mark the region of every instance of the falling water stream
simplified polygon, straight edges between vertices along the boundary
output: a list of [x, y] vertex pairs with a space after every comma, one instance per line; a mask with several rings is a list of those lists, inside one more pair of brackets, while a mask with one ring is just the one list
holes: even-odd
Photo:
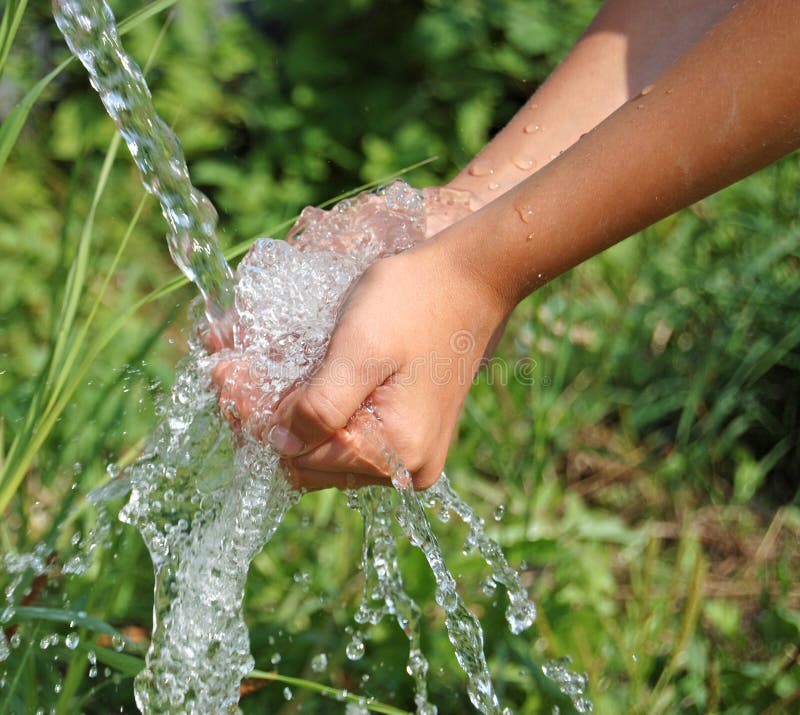
[[[69, 46], [88, 71], [92, 83], [125, 140], [140, 171], [145, 188], [158, 199], [169, 228], [167, 239], [174, 262], [198, 287], [202, 297], [195, 321], [227, 337], [226, 347], [210, 355], [197, 337], [180, 364], [165, 412], [140, 457], [128, 471], [132, 492], [119, 518], [138, 527], [150, 551], [156, 575], [153, 634], [144, 669], [134, 682], [137, 705], [146, 713], [223, 713], [237, 710], [240, 682], [254, 667], [241, 609], [249, 563], [275, 533], [288, 509], [301, 497], [286, 481], [278, 455], [260, 439], [261, 430], [284, 393], [310, 375], [325, 354], [341, 300], [351, 285], [375, 261], [408, 248], [425, 237], [425, 208], [422, 194], [399, 180], [378, 191], [341, 202], [329, 212], [306, 208], [287, 241], [259, 239], [233, 274], [215, 239], [216, 212], [208, 199], [191, 185], [179, 141], [156, 113], [141, 71], [122, 49], [110, 9], [102, 0], [55, 0], [54, 17]], [[362, 559], [365, 589], [354, 619], [360, 627], [393, 617], [409, 641], [407, 671], [414, 684], [417, 713], [436, 713], [427, 689], [428, 662], [421, 648], [421, 609], [404, 588], [397, 552], [398, 539], [408, 539], [423, 552], [436, 581], [435, 600], [445, 613], [445, 625], [457, 660], [466, 675], [471, 702], [483, 713], [501, 713], [483, 650], [481, 623], [463, 603], [423, 507], [435, 507], [443, 520], [453, 513], [469, 527], [464, 549], [478, 551], [489, 566], [492, 582], [504, 585], [509, 599], [506, 616], [511, 632], [518, 634], [533, 624], [536, 611], [519, 578], [474, 511], [455, 494], [445, 475], [426, 493], [415, 493], [407, 470], [382, 438], [379, 418], [364, 407], [351, 427], [371, 438], [391, 469], [393, 488], [370, 487], [348, 493], [348, 505], [362, 514], [364, 528]], [[222, 404], [210, 375], [220, 362], [234, 366], [231, 378], [244, 393], [253, 395], [256, 418], [237, 430], [235, 406]], [[554, 680], [567, 678], [575, 708], [587, 713], [592, 707], [566, 668], [553, 666]], [[363, 633], [355, 631], [347, 655], [358, 658], [363, 650]]]

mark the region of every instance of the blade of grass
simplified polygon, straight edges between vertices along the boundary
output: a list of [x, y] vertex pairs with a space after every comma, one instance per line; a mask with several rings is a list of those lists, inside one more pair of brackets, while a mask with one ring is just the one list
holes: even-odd
[[[41, 381], [32, 400], [22, 428], [13, 441], [9, 453], [9, 457], [0, 473], [0, 514], [4, 511], [8, 501], [16, 491], [37, 451], [26, 450], [17, 466], [17, 455], [24, 444], [30, 445], [32, 435], [37, 431], [42, 419], [46, 419], [62, 391], [76, 359], [84, 347], [86, 336], [101, 304], [106, 290], [142, 212], [147, 196], [143, 196], [128, 226], [89, 314], [78, 335], [74, 339], [70, 336], [78, 304], [85, 282], [88, 258], [96, 211], [105, 189], [121, 141], [120, 134], [114, 134], [104, 160], [87, 217], [82, 228], [78, 251], [68, 274], [62, 310], [59, 320], [56, 341], [51, 353], [47, 377]], [[144, 69], [146, 73], [156, 56], [171, 20], [169, 16], [164, 23], [154, 43]], [[71, 347], [63, 361], [61, 356], [71, 338]], [[167, 0], [163, 0], [159, 5], [168, 7]], [[39, 410], [42, 403], [46, 403], [44, 410]]]
[[254, 670], [249, 674], [249, 678], [254, 679], [278, 682], [297, 687], [308, 689], [339, 701], [350, 702], [365, 707], [374, 712], [383, 713], [387, 715], [410, 715], [407, 711], [382, 703], [315, 682], [271, 672]]
[[16, 606], [9, 622], [18, 624], [28, 621], [40, 621], [71, 624], [83, 627], [93, 632], [104, 634], [113, 637], [120, 638], [132, 651], [138, 651], [140, 647], [112, 626], [101, 620], [88, 615], [82, 611], [78, 611], [39, 606]]
[[[0, 80], [2, 77], [10, 50], [27, 6], [27, 0], [21, 0], [18, 4], [12, 2], [8, 2], [4, 10], [2, 21], [0, 25]], [[12, 7], [14, 13], [11, 17]]]
[[61, 315], [59, 316], [57, 338], [52, 352], [46, 386], [51, 395], [44, 408], [45, 414], [51, 407], [55, 396], [60, 390], [68, 368], [65, 364], [63, 354], [72, 335], [72, 329], [80, 300], [86, 281], [89, 253], [97, 208], [106, 189], [111, 170], [121, 142], [120, 135], [114, 134], [104, 160], [87, 216], [82, 229], [76, 255], [67, 278]]
[[[0, 127], [0, 169], [1, 171], [11, 152], [33, 106], [47, 86], [76, 59], [71, 57], [66, 59], [36, 83], [26, 94], [20, 102], [10, 111]], [[175, 4], [178, 0], [158, 0], [138, 11], [119, 24], [119, 34], [123, 35], [138, 26], [151, 17], [161, 12]]]
[[653, 690], [652, 699], [657, 702], [669, 686], [669, 682], [678, 667], [682, 665], [686, 657], [686, 653], [697, 624], [705, 591], [705, 580], [707, 569], [705, 560], [701, 553], [695, 553], [691, 574], [686, 596], [686, 602], [676, 642], [671, 656], [660, 676]]
[[115, 669], [125, 675], [130, 677], [134, 677], [145, 667], [145, 662], [143, 658], [120, 652], [104, 647], [93, 645], [87, 646], [86, 650], [94, 652], [98, 661], [106, 665]]
[[24, 671], [38, 635], [39, 627], [35, 626], [29, 639], [26, 639], [25, 650], [12, 680], [7, 685], [4, 689], [4, 698], [0, 703], [0, 715], [6, 715], [13, 700], [13, 696], [19, 684], [20, 679]]

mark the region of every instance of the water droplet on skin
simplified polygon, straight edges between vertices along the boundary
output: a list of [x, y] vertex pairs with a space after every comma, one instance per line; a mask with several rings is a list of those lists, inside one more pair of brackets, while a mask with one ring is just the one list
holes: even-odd
[[649, 84], [642, 89], [640, 93], [640, 96], [645, 96], [651, 93], [654, 87], [654, 85], [653, 84]]
[[498, 190], [500, 188], [500, 184], [497, 182], [492, 182], [488, 185], [488, 189], [494, 191]]
[[526, 242], [528, 242], [532, 241], [535, 237], [535, 232], [530, 232], [526, 237]]
[[534, 161], [531, 159], [523, 157], [515, 157], [512, 161], [515, 167], [523, 171], [530, 171], [534, 166]]
[[524, 133], [528, 134], [532, 134], [541, 130], [541, 126], [537, 123], [534, 122], [529, 124], [524, 127]]
[[515, 209], [522, 222], [526, 224], [530, 223], [532, 221], [534, 213], [533, 209], [524, 206], [522, 207], [516, 207]]
[[469, 174], [476, 177], [492, 175], [494, 170], [490, 163], [486, 161], [476, 161], [471, 164], [468, 170]]

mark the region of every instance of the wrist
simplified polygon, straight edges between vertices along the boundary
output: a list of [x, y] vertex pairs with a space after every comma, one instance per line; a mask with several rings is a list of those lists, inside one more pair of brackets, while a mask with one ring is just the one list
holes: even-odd
[[461, 294], [470, 295], [469, 301], [486, 314], [486, 322], [497, 326], [505, 321], [518, 302], [509, 288], [509, 284], [502, 279], [502, 272], [492, 267], [494, 256], [487, 249], [485, 237], [492, 234], [485, 225], [483, 211], [473, 213], [456, 225], [451, 226], [426, 243], [436, 255], [436, 259], [442, 267], [442, 272], [448, 272], [459, 287]]

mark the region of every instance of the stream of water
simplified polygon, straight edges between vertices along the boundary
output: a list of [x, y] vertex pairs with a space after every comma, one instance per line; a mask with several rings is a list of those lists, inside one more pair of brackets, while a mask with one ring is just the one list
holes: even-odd
[[[255, 411], [264, 425], [285, 391], [308, 377], [324, 356], [343, 295], [371, 263], [425, 239], [425, 211], [422, 194], [399, 180], [378, 191], [341, 202], [329, 212], [306, 208], [288, 241], [259, 239], [233, 274], [221, 253], [215, 235], [216, 214], [209, 200], [192, 186], [178, 139], [156, 114], [142, 73], [121, 47], [110, 8], [99, 0], [57, 0], [53, 6], [56, 22], [127, 143], [147, 190], [158, 199], [169, 228], [168, 243], [175, 262], [198, 287], [203, 298], [195, 320], [232, 337], [225, 349], [209, 355], [199, 339], [193, 339], [188, 356], [181, 361], [167, 406], [143, 453], [128, 472], [132, 493], [119, 517], [139, 529], [150, 551], [156, 575], [153, 634], [145, 668], [135, 681], [138, 708], [147, 713], [219, 713], [236, 711], [240, 682], [254, 666], [241, 608], [249, 563], [275, 533], [285, 514], [301, 496], [287, 483], [278, 457], [260, 438], [259, 420], [251, 420], [247, 429], [232, 429], [210, 375], [221, 361], [238, 366], [232, 379], [256, 400]], [[432, 489], [417, 495], [403, 464], [383, 441], [378, 419], [364, 408], [353, 426], [372, 436], [391, 468], [393, 488], [371, 487], [348, 493], [348, 504], [362, 514], [364, 528], [363, 552], [364, 592], [354, 619], [360, 628], [392, 616], [409, 640], [407, 671], [414, 684], [417, 713], [436, 713], [427, 689], [428, 662], [421, 648], [421, 610], [404, 588], [397, 551], [398, 539], [408, 539], [423, 552], [436, 581], [435, 600], [445, 613], [445, 625], [458, 663], [465, 671], [470, 701], [483, 713], [502, 712], [485, 658], [481, 625], [462, 600], [423, 507], [435, 507], [443, 521], [453, 513], [469, 527], [465, 549], [477, 550], [489, 566], [492, 582], [504, 586], [509, 599], [506, 615], [510, 630], [517, 635], [534, 623], [536, 611], [520, 580], [473, 510], [455, 493], [444, 474]], [[572, 678], [570, 695], [579, 711], [588, 712], [592, 707]], [[361, 657], [364, 636], [356, 630], [347, 657]]]

